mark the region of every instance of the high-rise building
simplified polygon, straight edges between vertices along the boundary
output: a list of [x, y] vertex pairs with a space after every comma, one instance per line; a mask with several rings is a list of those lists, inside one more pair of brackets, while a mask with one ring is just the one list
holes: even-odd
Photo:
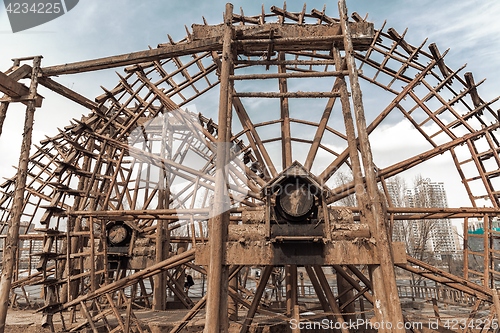
[[[431, 255], [438, 259], [444, 259], [444, 255], [454, 257], [458, 254], [457, 241], [457, 233], [455, 232], [450, 219], [435, 219], [433, 220], [404, 220], [395, 222], [393, 229], [393, 240], [407, 243], [407, 250], [410, 254], [418, 257], [422, 257]], [[443, 182], [433, 182], [428, 178], [418, 180], [412, 189], [406, 188], [401, 186], [400, 180], [395, 182], [388, 182], [387, 187], [390, 195], [393, 200], [393, 205], [399, 202], [401, 206], [414, 208], [417, 207], [448, 207], [446, 193]]]

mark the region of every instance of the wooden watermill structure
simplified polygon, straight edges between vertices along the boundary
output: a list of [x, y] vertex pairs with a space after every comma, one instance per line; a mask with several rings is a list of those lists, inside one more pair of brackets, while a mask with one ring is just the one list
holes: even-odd
[[[405, 332], [397, 323], [409, 322], [411, 314], [402, 310], [394, 274], [397, 267], [460, 292], [471, 300], [468, 322], [475, 320], [480, 309], [487, 309], [492, 322], [500, 311], [496, 288], [498, 259], [492, 222], [499, 212], [499, 172], [498, 113], [493, 101], [484, 101], [471, 73], [448, 67], [436, 44], [413, 45], [394, 29], [377, 28], [355, 13], [349, 18], [344, 0], [340, 0], [337, 19], [320, 10], [293, 12], [276, 7], [253, 16], [234, 13], [231, 4], [227, 4], [222, 25], [194, 24], [184, 39], [161, 44], [155, 49], [43, 68], [40, 57], [15, 60], [12, 68], [0, 74], [1, 114], [4, 118], [10, 103], [27, 104], [25, 139], [17, 175], [1, 185], [0, 211], [3, 257], [1, 292], [4, 322], [8, 303], [30, 302], [24, 288], [37, 284], [43, 289], [45, 325], [54, 331], [55, 320], [67, 331], [143, 332], [155, 330], [138, 314], [149, 311], [158, 315], [172, 333], [198, 327], [208, 333], [232, 330], [243, 332], [274, 331], [308, 320], [298, 291], [299, 275], [306, 275], [313, 287], [317, 301], [314, 318], [339, 324], [331, 331], [364, 331], [365, 326], [354, 329], [348, 323], [372, 318], [372, 323], [392, 323], [393, 327], [374, 327], [380, 332]], [[469, 268], [467, 243], [464, 252], [464, 276], [457, 276], [406, 254], [404, 244], [392, 240], [391, 231], [400, 221], [445, 219], [463, 221], [466, 235], [469, 218], [484, 221], [484, 252], [474, 254], [484, 262], [484, 271]], [[392, 179], [445, 156], [470, 203], [467, 207], [414, 208], [396, 207], [387, 185]], [[37, 87], [41, 85], [89, 109], [81, 119], [73, 119], [59, 134], [42, 141], [28, 157], [34, 109], [43, 105]], [[424, 143], [419, 151], [387, 165], [372, 151], [370, 139], [395, 120], [409, 123]], [[56, 82], [55, 76], [100, 70], [121, 66], [116, 85], [91, 100]], [[183, 287], [187, 269], [209, 283], [206, 292], [195, 298]], [[174, 320], [171, 303], [181, 304], [182, 316]], [[260, 278], [249, 284], [251, 268], [261, 268]], [[336, 174], [349, 174], [349, 182], [337, 183]], [[342, 199], [355, 197], [349, 205]]]

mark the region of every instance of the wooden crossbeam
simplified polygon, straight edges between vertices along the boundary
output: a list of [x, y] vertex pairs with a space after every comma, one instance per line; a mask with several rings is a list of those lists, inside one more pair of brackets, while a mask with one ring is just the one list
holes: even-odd
[[91, 110], [98, 108], [98, 103], [94, 102], [72, 90], [59, 83], [55, 81], [50, 78], [42, 77], [38, 80], [40, 84], [63, 96]]
[[[272, 43], [288, 43], [292, 38], [296, 41], [307, 40], [310, 42], [309, 48], [324, 47], [322, 44], [322, 39], [310, 39], [317, 37], [338, 41], [340, 49], [344, 49], [343, 44], [341, 27], [339, 23], [335, 23], [327, 25], [285, 25], [278, 23], [268, 23], [264, 26], [258, 25], [246, 25], [234, 26], [236, 40], [245, 40], [245, 43], [254, 44], [260, 38], [266, 39], [273, 35]], [[371, 43], [374, 35], [374, 28], [373, 23], [364, 21], [360, 22], [348, 22], [353, 34], [353, 45], [355, 50], [366, 50]], [[224, 28], [224, 24], [214, 25], [199, 25], [195, 24], [192, 26], [193, 32], [192, 36], [194, 40], [202, 40], [206, 38], [222, 37]], [[264, 50], [268, 48], [266, 44], [259, 49]], [[287, 47], [293, 47], [290, 43]]]
[[[30, 89], [23, 84], [16, 81], [16, 80], [2, 72], [0, 72], [0, 91], [10, 97], [10, 99], [5, 101], [11, 102], [20, 101], [24, 104], [28, 103], [29, 90]], [[41, 107], [43, 97], [37, 94], [35, 101], [35, 107]]]
[[9, 96], [14, 97], [18, 97], [29, 94], [29, 89], [24, 85], [14, 80], [7, 75], [2, 72], [0, 72], [0, 90]]
[[32, 71], [32, 67], [26, 64], [23, 64], [23, 65], [17, 68], [7, 76], [16, 81], [18, 81], [21, 79], [29, 77]]
[[53, 66], [45, 67], [42, 68], [42, 75], [46, 77], [65, 74], [73, 74], [131, 65], [174, 57], [192, 54], [197, 52], [216, 51], [222, 49], [221, 38], [216, 37], [187, 43], [181, 43], [173, 45], [159, 47], [159, 48], [135, 52], [114, 56]]

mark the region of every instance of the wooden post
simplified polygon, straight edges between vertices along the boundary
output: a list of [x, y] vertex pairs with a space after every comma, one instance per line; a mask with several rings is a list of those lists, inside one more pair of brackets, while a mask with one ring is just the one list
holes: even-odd
[[469, 262], [468, 254], [469, 256], [468, 243], [468, 217], [464, 218], [463, 233], [463, 275], [464, 279], [468, 280], [469, 276], [469, 270], [468, 272]]
[[304, 277], [302, 272], [301, 271], [299, 275], [300, 277], [300, 281], [301, 293], [302, 297], [305, 297], [305, 290], [304, 281]]
[[4, 332], [6, 319], [13, 272], [16, 261], [16, 256], [19, 240], [19, 229], [23, 208], [30, 150], [32, 139], [32, 135], [34, 119], [34, 114], [36, 109], [35, 102], [35, 98], [37, 94], [38, 74], [40, 69], [41, 55], [33, 58], [33, 66], [29, 91], [29, 100], [27, 104], [26, 114], [18, 170], [16, 177], [16, 187], [14, 197], [14, 201], [12, 209], [10, 223], [5, 240], [4, 252], [1, 276], [0, 285], [0, 333]]
[[[296, 323], [300, 323], [300, 312], [299, 305], [295, 304], [293, 308], [293, 319], [294, 319]], [[292, 333], [300, 333], [301, 331], [300, 327], [301, 326], [297, 325], [293, 328], [292, 329]]]
[[[155, 258], [157, 263], [167, 259], [170, 245], [169, 240], [168, 222], [158, 218], [156, 229], [156, 256]], [[167, 277], [165, 272], [161, 272], [153, 277], [154, 281], [153, 300], [153, 310], [165, 310], [167, 297], [166, 290], [166, 283]], [[162, 166], [160, 170], [158, 196], [158, 209], [162, 209], [169, 208], [170, 194], [170, 178], [166, 171], [166, 166]], [[162, 127], [160, 155], [161, 159], [171, 159], [171, 151], [173, 136], [172, 138], [173, 133], [169, 126], [168, 114], [164, 113], [162, 119]]]
[[7, 109], [8, 111], [9, 102], [1, 102], [0, 105], [0, 135], [1, 137], [4, 122], [6, 117]]
[[[291, 133], [291, 129], [289, 111], [289, 102], [287, 97], [280, 97], [281, 120], [283, 120], [281, 124], [282, 142], [282, 164], [283, 170], [292, 164], [292, 154]], [[279, 78], [279, 88], [281, 93], [287, 93], [288, 91], [287, 78]], [[278, 73], [286, 73], [286, 66], [281, 64], [278, 68]], [[280, 51], [279, 56], [279, 61], [285, 61], [285, 53]]]
[[[337, 272], [336, 275], [337, 284], [337, 288], [339, 296], [339, 305], [341, 306], [345, 304], [351, 300], [354, 296], [354, 291], [352, 286], [342, 275]], [[344, 307], [344, 312], [351, 313], [348, 315], [344, 315], [345, 321], [349, 321], [353, 322], [356, 321], [356, 315], [354, 314], [356, 310], [354, 301], [352, 303]]]
[[[358, 205], [365, 208], [362, 215], [366, 216], [377, 243], [376, 254], [380, 261], [380, 265], [375, 265], [370, 268], [372, 278], [375, 301], [374, 307], [378, 322], [391, 322], [394, 328], [390, 332], [404, 332], [403, 328], [398, 330], [398, 324], [404, 322], [396, 285], [396, 280], [391, 245], [389, 239], [386, 217], [384, 213], [380, 194], [378, 189], [371, 149], [369, 141], [361, 90], [359, 83], [347, 13], [346, 0], [339, 0], [338, 6], [345, 50], [345, 59], [348, 71], [358, 138], [359, 148], [361, 154], [365, 179], [366, 192], [362, 195]], [[349, 156], [354, 157], [354, 151], [358, 145], [351, 148], [352, 152]], [[359, 179], [363, 174], [356, 175]], [[343, 110], [346, 105], [342, 102]], [[378, 332], [386, 332], [382, 329]], [[344, 115], [348, 114], [345, 109]], [[358, 193], [363, 192], [360, 188]]]
[[487, 214], [483, 218], [483, 236], [484, 248], [483, 252], [484, 258], [483, 256], [484, 270], [483, 281], [484, 287], [489, 288], [490, 286], [490, 268], [491, 270], [490, 261], [490, 236], [491, 232], [490, 223], [490, 218]]
[[286, 312], [288, 316], [292, 316], [294, 310], [294, 306], [296, 305], [298, 300], [297, 289], [298, 285], [297, 278], [297, 265], [286, 265], [285, 268], [286, 292], [286, 308], [287, 312]]
[[223, 47], [221, 61], [218, 136], [214, 201], [212, 212], [212, 216], [209, 220], [210, 263], [208, 273], [208, 283], [205, 333], [220, 332], [228, 332], [227, 305], [228, 290], [227, 271], [228, 267], [224, 265], [224, 248], [230, 216], [228, 211], [229, 203], [226, 181], [226, 171], [229, 158], [229, 146], [231, 131], [232, 101], [232, 85], [228, 77], [232, 74], [233, 60], [232, 48], [233, 30], [232, 21], [233, 5], [228, 3], [225, 10], [224, 21], [225, 26], [224, 30]]
[[500, 301], [498, 293], [498, 290], [494, 289], [492, 291], [492, 295], [494, 307], [497, 316], [497, 320], [500, 319]]

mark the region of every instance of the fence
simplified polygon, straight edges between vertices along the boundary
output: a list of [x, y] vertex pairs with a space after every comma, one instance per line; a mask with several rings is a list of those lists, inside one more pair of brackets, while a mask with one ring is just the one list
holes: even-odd
[[451, 288], [441, 286], [435, 287], [437, 286], [409, 285], [398, 285], [397, 287], [400, 298], [422, 299], [428, 300], [435, 299], [439, 302], [450, 304], [464, 304], [469, 305], [474, 304], [476, 299], [475, 297], [465, 293]]

